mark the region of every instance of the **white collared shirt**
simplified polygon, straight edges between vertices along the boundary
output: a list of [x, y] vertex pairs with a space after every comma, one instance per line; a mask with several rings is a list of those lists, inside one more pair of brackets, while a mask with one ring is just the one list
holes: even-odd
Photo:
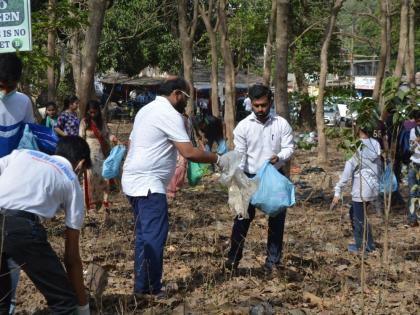
[[245, 155], [239, 167], [246, 172], [252, 174], [256, 174], [265, 161], [269, 160], [274, 155], [279, 156], [279, 161], [274, 165], [278, 170], [286, 161], [290, 159], [294, 151], [293, 132], [291, 127], [287, 121], [280, 116], [270, 114], [268, 119], [264, 124], [259, 121], [254, 113], [252, 113], [241, 121], [234, 130], [234, 149]]
[[170, 181], [174, 173], [176, 164], [177, 152], [174, 142], [191, 142], [185, 128], [183, 117], [171, 104], [165, 97], [157, 96], [155, 100], [143, 107], [137, 114], [134, 122], [133, 129], [130, 135], [130, 145], [126, 159], [123, 167], [122, 182], [123, 192], [127, 195], [135, 197], [143, 196], [147, 196], [149, 192], [166, 194], [166, 188]]
[[54, 217], [58, 209], [65, 209], [65, 223], [67, 227], [74, 229], [80, 229], [82, 225], [84, 217], [84, 205], [83, 196], [78, 179], [69, 161], [63, 157], [54, 155], [50, 156], [42, 152], [29, 150], [15, 150], [10, 154], [0, 159], [0, 208], [26, 211], [48, 219]]

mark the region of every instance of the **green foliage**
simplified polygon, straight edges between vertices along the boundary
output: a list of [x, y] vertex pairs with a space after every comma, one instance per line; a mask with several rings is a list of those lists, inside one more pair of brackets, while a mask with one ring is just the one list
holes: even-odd
[[[59, 0], [53, 11], [47, 11], [47, 1], [35, 1], [31, 2], [32, 8], [32, 30], [33, 50], [30, 52], [21, 52], [20, 55], [24, 65], [21, 83], [25, 85], [30, 85], [32, 89], [32, 93], [37, 94], [47, 87], [46, 79], [47, 67], [51, 65], [55, 66], [59, 63], [59, 58], [50, 58], [47, 53], [47, 39], [49, 30], [57, 30], [59, 45], [64, 45], [68, 42], [71, 32], [76, 29], [79, 29], [85, 26], [87, 22], [87, 13], [81, 10], [77, 7], [73, 5], [67, 0]], [[50, 12], [54, 13], [56, 17], [55, 21], [50, 21]]]
[[370, 131], [374, 130], [377, 126], [380, 119], [379, 107], [379, 103], [369, 98], [365, 98], [361, 100], [357, 99], [351, 102], [349, 106], [349, 112], [357, 114], [356, 122], [356, 126], [359, 128]]
[[164, 2], [155, 0], [134, 0], [130, 1], [120, 0], [115, 0], [113, 6], [107, 12], [105, 17], [101, 43], [98, 55], [98, 71], [105, 72], [111, 69], [131, 75], [137, 74], [145, 67], [149, 65], [155, 66], [159, 66], [161, 70], [173, 73], [178, 73], [181, 65], [181, 59], [180, 48], [178, 40], [170, 31], [170, 19], [172, 18], [164, 9]]
[[357, 135], [354, 134], [352, 129], [346, 129], [342, 128], [341, 130], [340, 128], [340, 138], [342, 139], [338, 145], [337, 148], [342, 150], [343, 152], [344, 150], [344, 158], [347, 160], [351, 158], [358, 148], [360, 148], [362, 144], [362, 142]]
[[235, 66], [240, 69], [247, 69], [247, 67], [255, 65], [257, 61], [257, 57], [263, 55], [263, 48], [267, 38], [268, 24], [271, 7], [271, 0], [265, 0], [243, 1], [241, 0], [232, 0], [228, 2], [231, 7], [230, 15], [228, 21], [229, 37], [233, 53]]
[[[301, 70], [301, 72], [306, 73], [312, 76], [319, 71], [319, 58], [323, 41], [325, 27], [331, 8], [328, 1], [306, 1], [292, 0], [291, 5], [290, 19], [294, 22], [289, 24], [290, 28], [291, 43], [293, 43], [290, 50], [291, 56], [291, 71]], [[329, 51], [329, 56], [328, 60], [330, 72], [342, 74], [346, 68], [341, 55], [341, 48], [342, 44], [340, 39], [335, 33], [339, 30], [337, 29], [332, 36]], [[315, 76], [312, 80], [318, 80]]]
[[385, 107], [387, 111], [393, 113], [393, 124], [397, 125], [408, 119], [411, 113], [418, 109], [418, 105], [417, 105], [420, 101], [420, 97], [416, 90], [402, 90], [399, 85], [399, 79], [394, 77], [389, 77], [384, 80], [382, 93], [384, 101]]
[[326, 128], [325, 131], [325, 135], [327, 139], [341, 138], [340, 137], [342, 136], [341, 132], [342, 128], [336, 127], [332, 127], [330, 128]]

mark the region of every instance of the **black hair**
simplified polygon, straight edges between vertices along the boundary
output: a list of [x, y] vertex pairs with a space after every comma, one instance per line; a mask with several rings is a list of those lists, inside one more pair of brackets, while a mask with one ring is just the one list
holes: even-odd
[[175, 78], [168, 79], [163, 82], [160, 86], [158, 90], [158, 95], [160, 95], [169, 96], [172, 92], [176, 90], [180, 90], [185, 92], [188, 93], [189, 91], [188, 85], [184, 78], [179, 77], [175, 77]]
[[64, 100], [63, 105], [63, 111], [68, 109], [70, 105], [79, 100], [79, 98], [77, 96], [73, 95], [68, 97], [67, 96]]
[[53, 101], [48, 101], [46, 104], [46, 109], [49, 107], [55, 107], [53, 108], [57, 109], [57, 104]]
[[[87, 104], [84, 117], [85, 117], [85, 123], [88, 130], [91, 126], [91, 120], [93, 120], [97, 126], [99, 130], [101, 130], [103, 126], [103, 121], [102, 116], [100, 103], [98, 101], [94, 100], [90, 100]], [[97, 114], [95, 117], [91, 117], [89, 113], [90, 108], [91, 109], [95, 109], [97, 110]]]
[[0, 80], [4, 84], [15, 84], [20, 80], [22, 72], [22, 60], [18, 57], [16, 53], [6, 53], [4, 54], [0, 54]]
[[413, 119], [417, 120], [420, 119], [420, 110], [416, 110], [412, 112], [412, 115]]
[[269, 87], [261, 84], [255, 84], [249, 88], [249, 90], [248, 94], [251, 100], [258, 99], [262, 97], [267, 96], [270, 102], [271, 101], [272, 101], [273, 96], [272, 92]]
[[90, 150], [89, 146], [86, 141], [82, 138], [78, 136], [67, 136], [61, 138], [58, 143], [56, 149], [55, 154], [63, 157], [70, 161], [73, 167], [76, 167], [81, 160], [85, 159], [85, 167], [89, 168], [93, 165], [90, 156]]
[[201, 129], [207, 139], [211, 142], [217, 141], [222, 139], [224, 138], [223, 131], [223, 123], [221, 119], [212, 115], [208, 114], [204, 115], [202, 115], [195, 117], [195, 119], [194, 124], [196, 129]]

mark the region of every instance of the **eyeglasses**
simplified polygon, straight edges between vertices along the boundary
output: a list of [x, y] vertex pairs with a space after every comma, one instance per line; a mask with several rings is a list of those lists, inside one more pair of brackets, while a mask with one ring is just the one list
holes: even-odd
[[189, 95], [185, 92], [181, 90], [177, 90], [180, 92], [187, 98], [190, 98], [190, 95]]

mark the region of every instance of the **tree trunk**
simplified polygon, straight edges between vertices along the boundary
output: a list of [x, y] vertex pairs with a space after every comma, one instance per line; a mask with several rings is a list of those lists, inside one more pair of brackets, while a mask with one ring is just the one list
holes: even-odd
[[213, 116], [218, 117], [220, 116], [218, 97], [218, 60], [217, 43], [217, 39], [216, 34], [218, 26], [218, 20], [213, 28], [211, 22], [211, 18], [213, 14], [214, 1], [210, 0], [207, 13], [202, 3], [199, 8], [200, 14], [205, 25], [209, 38], [210, 42], [211, 64], [211, 96], [212, 112]]
[[276, 62], [275, 85], [275, 98], [276, 110], [281, 116], [290, 121], [288, 102], [288, 94], [287, 90], [288, 84], [287, 78], [288, 70], [288, 22], [289, 0], [277, 0], [276, 27]]
[[398, 55], [396, 64], [394, 72], [394, 76], [400, 80], [402, 75], [404, 65], [404, 61], [406, 56], [408, 39], [408, 10], [409, 0], [401, 0], [401, 4], [400, 25], [399, 40]]
[[414, 0], [410, 1], [408, 17], [409, 17], [408, 26], [408, 43], [407, 58], [406, 62], [407, 66], [407, 81], [409, 85], [410, 89], [415, 91], [416, 87], [415, 76], [415, 12], [414, 7], [415, 5]]
[[106, 0], [90, 0], [88, 6], [89, 11], [88, 20], [88, 25], [85, 37], [85, 41], [82, 53], [83, 62], [81, 70], [80, 85], [78, 88], [78, 95], [80, 99], [80, 114], [83, 115], [88, 101], [92, 96], [94, 76], [100, 39], [102, 31], [103, 23], [108, 1]]
[[318, 136], [318, 162], [324, 165], [327, 161], [327, 143], [325, 134], [324, 111], [324, 99], [327, 75], [328, 73], [328, 51], [330, 43], [333, 30], [334, 29], [338, 13], [341, 8], [343, 3], [346, 0], [335, 0], [335, 2], [331, 12], [327, 26], [324, 33], [324, 38], [321, 50], [320, 61], [319, 95], [318, 96], [316, 110], [316, 120]]
[[313, 119], [313, 115], [308, 90], [308, 85], [304, 76], [303, 69], [296, 69], [294, 73], [295, 74], [296, 82], [300, 96], [300, 103], [301, 107], [299, 115], [299, 119], [298, 124], [306, 130], [311, 130], [315, 127], [315, 123]]
[[273, 46], [275, 30], [276, 20], [276, 16], [277, 0], [272, 0], [272, 5], [269, 23], [268, 26], [268, 30], [267, 39], [264, 56], [263, 83], [268, 86], [270, 86], [271, 71]]
[[50, 29], [48, 30], [47, 51], [50, 62], [47, 68], [48, 95], [48, 101], [56, 101], [56, 91], [55, 68], [56, 44], [56, 29], [50, 25], [54, 25], [55, 19], [56, 19], [55, 12], [56, 0], [49, 0], [48, 8], [49, 14]]
[[[79, 88], [81, 85], [81, 76], [82, 62], [81, 49], [83, 42], [84, 38], [83, 33], [78, 30], [74, 30], [71, 36], [70, 45], [71, 56], [70, 57], [73, 77], [75, 89], [75, 94], [79, 96]], [[72, 4], [76, 7], [78, 4], [78, 0], [71, 0]], [[74, 13], [69, 13], [72, 15]]]
[[375, 84], [372, 99], [379, 102], [380, 97], [382, 84], [384, 77], [386, 64], [387, 60], [387, 56], [389, 53], [387, 49], [388, 45], [387, 40], [388, 36], [387, 32], [388, 28], [387, 21], [388, 23], [388, 0], [380, 0], [380, 5], [381, 17], [380, 21], [381, 25], [381, 43], [380, 58], [378, 67], [376, 75]]
[[[183, 69], [183, 74], [186, 81], [189, 87], [189, 91], [190, 95], [194, 96], [193, 79], [193, 56], [192, 52], [193, 48], [193, 43], [197, 21], [198, 7], [198, 0], [194, 0], [194, 8], [193, 19], [190, 25], [188, 25], [187, 18], [187, 0], [180, 0], [177, 7], [178, 11], [178, 19], [179, 37], [182, 51]], [[186, 110], [187, 114], [189, 115], [193, 114], [193, 105], [194, 97], [189, 99]]]
[[221, 39], [221, 47], [223, 58], [224, 63], [225, 83], [225, 91], [224, 93], [225, 97], [224, 110], [225, 114], [224, 117], [226, 128], [226, 133], [227, 141], [229, 149], [233, 149], [233, 130], [235, 126], [235, 110], [236, 112], [235, 103], [235, 77], [234, 66], [231, 48], [230, 47], [230, 43], [228, 39], [228, 33], [226, 13], [225, 11], [226, 5], [226, 0], [220, 0], [219, 2], [218, 13], [220, 26], [219, 28]]

